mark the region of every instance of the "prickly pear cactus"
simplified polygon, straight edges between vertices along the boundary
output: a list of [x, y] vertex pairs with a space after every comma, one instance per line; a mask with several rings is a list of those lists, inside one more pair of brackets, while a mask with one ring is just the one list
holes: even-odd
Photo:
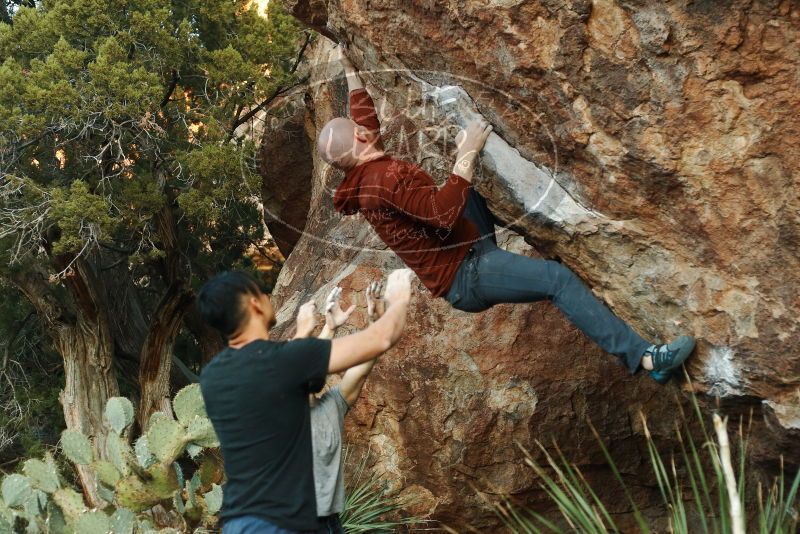
[[58, 470], [52, 457], [49, 453], [45, 457], [44, 461], [36, 459], [30, 459], [26, 461], [23, 466], [23, 472], [30, 482], [32, 486], [47, 493], [54, 493], [60, 486]]
[[108, 400], [104, 414], [106, 423], [117, 435], [121, 435], [128, 426], [133, 422], [134, 414], [134, 409], [132, 404], [127, 398], [121, 397], [113, 397]]
[[103, 484], [111, 488], [115, 487], [121, 478], [121, 474], [115, 465], [110, 462], [100, 460], [102, 461], [96, 461], [92, 464], [92, 468], [96, 474], [99, 481]]
[[147, 442], [150, 450], [155, 457], [162, 463], [171, 463], [180, 456], [189, 440], [187, 434], [186, 429], [178, 422], [166, 416], [156, 417], [159, 413], [152, 415], [150, 426], [146, 432]]
[[104, 512], [97, 510], [82, 514], [75, 523], [75, 529], [76, 533], [87, 534], [107, 534], [111, 529], [111, 520]]
[[214, 515], [221, 511], [223, 494], [221, 486], [212, 483], [212, 489], [203, 495], [207, 505], [207, 510], [209, 515]]
[[18, 474], [13, 474], [4, 478], [0, 487], [4, 503], [11, 508], [22, 506], [34, 491], [29, 481], [25, 476]]
[[187, 429], [187, 433], [189, 441], [198, 446], [211, 448], [219, 446], [219, 442], [210, 420], [206, 417], [195, 416], [189, 423]]
[[111, 534], [133, 534], [136, 524], [136, 518], [133, 512], [124, 508], [117, 508], [111, 516]]
[[129, 474], [131, 470], [131, 465], [134, 461], [134, 455], [128, 442], [121, 436], [112, 433], [107, 436], [106, 441], [106, 447], [105, 451], [108, 459], [114, 466], [121, 475], [125, 476]]
[[[42, 459], [30, 459], [24, 463], [22, 473], [6, 476], [0, 485], [0, 533], [24, 531], [28, 534], [91, 534], [100, 533], [117, 534], [170, 533], [175, 531], [171, 522], [159, 526], [159, 514], [153, 514], [153, 510], [164, 509], [169, 517], [178, 517], [188, 528], [215, 527], [222, 502], [221, 484], [223, 472], [220, 456], [211, 449], [219, 446], [218, 440], [206, 412], [199, 386], [194, 385], [180, 390], [173, 402], [175, 417], [159, 412], [152, 415], [148, 429], [131, 448], [129, 430], [134, 419], [134, 407], [126, 398], [116, 397], [109, 400], [104, 411], [105, 422], [110, 431], [106, 438], [102, 458], [94, 458], [91, 440], [78, 431], [67, 430], [62, 433], [61, 448], [66, 458], [76, 465], [87, 466], [96, 475], [98, 495], [110, 504], [104, 510], [88, 510], [81, 493], [65, 485], [54, 459], [48, 454]], [[198, 463], [190, 478], [184, 479], [182, 468], [176, 461], [185, 451]]]
[[173, 402], [173, 409], [177, 418], [183, 425], [188, 425], [195, 417], [206, 418], [207, 420], [207, 415], [199, 384], [192, 384], [180, 390], [175, 396]]
[[136, 459], [139, 466], [145, 469], [147, 469], [157, 461], [156, 457], [150, 452], [149, 444], [146, 435], [142, 435], [137, 440], [134, 447]]
[[78, 431], [68, 429], [63, 432], [61, 438], [61, 449], [70, 461], [78, 465], [88, 465], [92, 460], [92, 453], [91, 444], [88, 438]]
[[62, 488], [53, 493], [53, 500], [58, 505], [68, 523], [74, 523], [82, 514], [86, 512], [86, 507], [81, 494], [70, 488]]

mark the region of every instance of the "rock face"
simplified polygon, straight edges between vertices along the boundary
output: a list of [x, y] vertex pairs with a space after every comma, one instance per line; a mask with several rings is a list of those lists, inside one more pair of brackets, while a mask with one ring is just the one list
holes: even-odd
[[[506, 246], [525, 253], [559, 258], [582, 276], [613, 309], [647, 337], [662, 341], [688, 330], [701, 340], [688, 368], [694, 389], [707, 398], [719, 395], [730, 412], [755, 410], [754, 459], [765, 465], [782, 453], [797, 459], [800, 424], [800, 371], [799, 348], [800, 276], [800, 93], [798, 89], [800, 8], [795, 2], [694, 2], [688, 6], [651, 1], [617, 3], [610, 1], [375, 2], [300, 0], [290, 6], [305, 23], [350, 42], [349, 53], [378, 104], [389, 149], [443, 179], [452, 164], [453, 137], [458, 128], [480, 113], [496, 126], [483, 154], [478, 188], [508, 229], [501, 231]], [[457, 312], [420, 291], [414, 299], [407, 336], [376, 368], [349, 422], [349, 440], [369, 447], [393, 488], [417, 499], [412, 511], [433, 516], [461, 533], [469, 526], [489, 532], [498, 524], [480, 496], [511, 492], [533, 507], [546, 505], [515, 442], [529, 448], [554, 438], [613, 501], [619, 492], [584, 421], [590, 418], [631, 480], [645, 480], [649, 469], [637, 413], [642, 410], [658, 423], [653, 431], [667, 440], [672, 422], [674, 385], [665, 389], [627, 373], [570, 326], [552, 305], [499, 306], [478, 316]], [[304, 228], [282, 270], [275, 296], [286, 326], [303, 300], [319, 299], [337, 282], [358, 300], [369, 281], [399, 264], [362, 219], [335, 215], [330, 198], [342, 175], [321, 163], [311, 149], [317, 131], [329, 118], [346, 114], [346, 86], [330, 63], [332, 44], [321, 37], [308, 54], [312, 77], [304, 91], [280, 103], [282, 118], [265, 131], [265, 190], [301, 201], [277, 204], [283, 212], [268, 224], [275, 234], [288, 225]], [[305, 133], [270, 142], [286, 123]], [[626, 512], [625, 499], [617, 498], [618, 512]], [[641, 484], [643, 498], [653, 487]]]

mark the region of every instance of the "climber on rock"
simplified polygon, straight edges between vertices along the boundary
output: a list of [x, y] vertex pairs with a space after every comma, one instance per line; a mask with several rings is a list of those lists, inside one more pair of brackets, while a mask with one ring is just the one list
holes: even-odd
[[[358, 398], [369, 374], [377, 361], [377, 358], [352, 367], [345, 372], [340, 382], [318, 397], [314, 394], [309, 394], [314, 476], [316, 490], [317, 512], [321, 520], [329, 525], [331, 534], [345, 534], [338, 516], [344, 511], [345, 500], [343, 440], [344, 432], [344, 417]], [[340, 305], [341, 288], [335, 287], [326, 299], [324, 327], [317, 337], [321, 339], [332, 339], [337, 329], [345, 324], [354, 310], [354, 305], [343, 311]], [[368, 320], [371, 325], [383, 315], [385, 308], [382, 292], [383, 283], [374, 282], [368, 286], [366, 293], [367, 313]], [[310, 334], [316, 323], [314, 302], [309, 302], [300, 307], [297, 319], [297, 332]]]
[[257, 533], [264, 534], [329, 533], [332, 527], [326, 520], [318, 518], [312, 456], [309, 394], [320, 391], [328, 374], [348, 370], [375, 358], [395, 344], [404, 330], [410, 293], [410, 270], [404, 269], [392, 272], [387, 281], [385, 295], [386, 313], [365, 330], [333, 340], [297, 338], [306, 336], [311, 332], [298, 332], [295, 340], [272, 341], [269, 334], [276, 319], [269, 297], [250, 276], [239, 272], [225, 272], [208, 281], [198, 293], [197, 303], [203, 318], [227, 338], [227, 346], [201, 371], [200, 384], [207, 412], [219, 439], [226, 474], [221, 515], [223, 534]]
[[667, 344], [653, 344], [644, 339], [600, 302], [570, 269], [558, 262], [515, 255], [497, 247], [494, 232], [495, 220], [485, 201], [471, 186], [478, 155], [493, 128], [483, 120], [472, 123], [455, 138], [458, 150], [453, 171], [441, 187], [437, 187], [430, 176], [415, 164], [390, 157], [384, 150], [376, 110], [355, 69], [340, 47], [340, 58], [348, 82], [351, 118], [334, 118], [321, 129], [317, 142], [318, 153], [324, 161], [345, 172], [345, 177], [336, 190], [333, 201], [336, 210], [347, 215], [362, 213], [378, 235], [416, 274], [434, 296], [446, 299], [454, 308], [469, 312], [480, 312], [500, 303], [528, 303], [549, 298], [572, 323], [606, 351], [619, 357], [632, 374], [644, 368], [658, 383], [666, 383], [694, 349], [694, 338], [682, 336]]

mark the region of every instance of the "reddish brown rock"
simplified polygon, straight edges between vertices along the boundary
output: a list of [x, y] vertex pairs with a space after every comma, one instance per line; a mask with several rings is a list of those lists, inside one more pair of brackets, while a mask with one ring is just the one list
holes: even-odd
[[[297, 13], [318, 27], [328, 24], [351, 42], [350, 51], [379, 107], [391, 148], [400, 156], [417, 161], [435, 176], [444, 177], [452, 163], [452, 134], [478, 112], [491, 119], [497, 133], [487, 143], [478, 187], [497, 214], [545, 256], [558, 257], [580, 274], [611, 307], [645, 335], [662, 340], [688, 330], [702, 340], [688, 370], [699, 392], [722, 397], [730, 411], [756, 409], [754, 459], [769, 464], [781, 453], [796, 459], [800, 417], [798, 339], [800, 248], [798, 46], [799, 8], [793, 3], [750, 2], [724, 8], [711, 2], [678, 5], [649, 2], [401, 2], [375, 2], [296, 3]], [[462, 532], [468, 525], [490, 532], [497, 523], [478, 495], [510, 492], [538, 508], [546, 504], [514, 441], [532, 449], [535, 439], [557, 441], [624, 513], [626, 506], [583, 420], [589, 417], [609, 444], [625, 476], [640, 483], [640, 498], [648, 495], [649, 468], [636, 413], [642, 409], [658, 422], [655, 434], [668, 437], [675, 407], [658, 395], [678, 390], [658, 388], [649, 380], [632, 377], [567, 324], [551, 305], [501, 306], [477, 316], [456, 312], [420, 293], [415, 298], [407, 336], [378, 366], [350, 420], [349, 435], [354, 442], [370, 446], [393, 488], [420, 499], [416, 508]], [[275, 295], [287, 325], [298, 304], [309, 298], [320, 299], [337, 282], [360, 296], [370, 279], [400, 265], [359, 217], [341, 218], [333, 212], [329, 196], [341, 177], [310, 154], [314, 161], [305, 231], [288, 258]], [[346, 90], [343, 81], [323, 83], [339, 73], [327, 63], [332, 47], [320, 41], [311, 52], [316, 69], [306, 95], [315, 104], [305, 114], [305, 132], [310, 141], [327, 119], [344, 113]], [[508, 236], [517, 249], [533, 250]]]

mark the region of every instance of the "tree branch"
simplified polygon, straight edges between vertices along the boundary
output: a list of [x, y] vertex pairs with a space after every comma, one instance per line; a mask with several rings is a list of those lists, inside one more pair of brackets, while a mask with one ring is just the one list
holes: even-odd
[[[248, 121], [272, 102], [279, 96], [293, 88], [303, 84], [309, 79], [308, 74], [290, 86], [278, 86], [269, 97], [251, 109], [242, 116], [239, 116], [242, 110], [238, 110], [235, 118], [229, 130], [229, 134], [228, 141], [232, 138], [236, 129], [240, 126]], [[304, 42], [300, 49], [293, 65], [289, 71], [290, 75], [295, 73], [312, 38], [311, 32], [305, 32], [306, 37]]]
[[169, 102], [171, 97], [175, 90], [180, 79], [180, 75], [176, 69], [172, 69], [172, 79], [170, 83], [160, 104], [161, 108], [165, 107]]

